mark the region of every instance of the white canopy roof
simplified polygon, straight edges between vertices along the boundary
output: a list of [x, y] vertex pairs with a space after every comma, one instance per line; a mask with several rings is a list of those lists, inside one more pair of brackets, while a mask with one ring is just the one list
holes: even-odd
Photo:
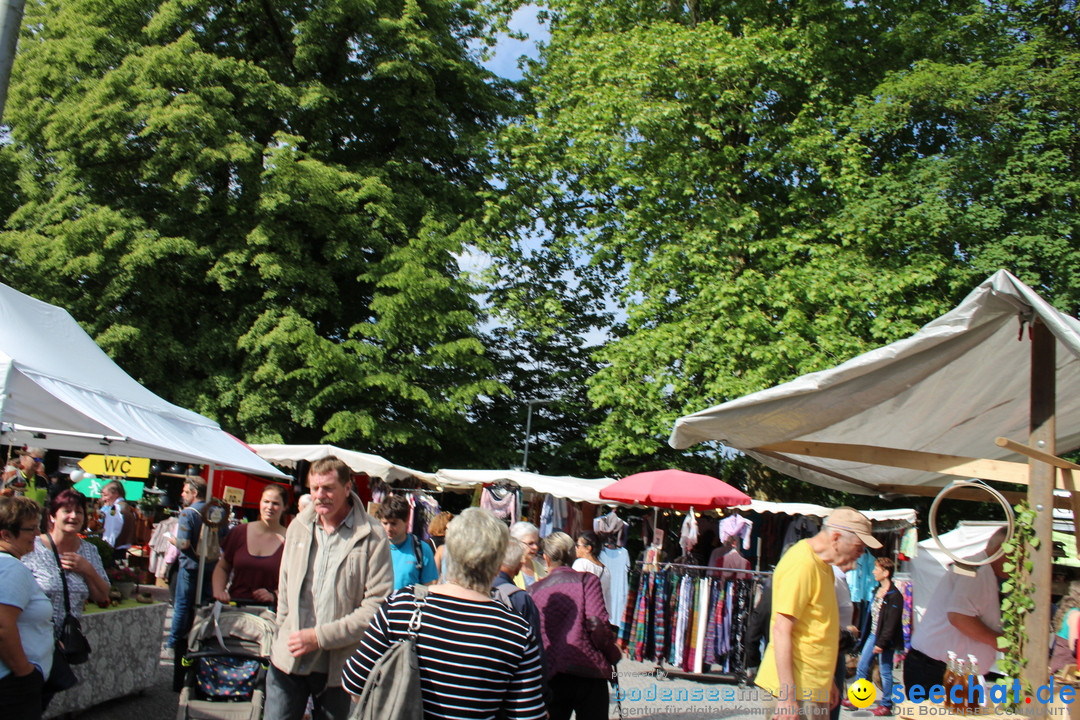
[[1057, 454], [1080, 448], [1080, 322], [1056, 310], [1010, 273], [1001, 270], [977, 287], [958, 307], [930, 323], [910, 337], [853, 358], [835, 368], [818, 372], [678, 419], [670, 439], [671, 446], [682, 449], [701, 441], [718, 440], [788, 475], [823, 486], [855, 493], [872, 494], [882, 485], [942, 487], [950, 479], [934, 471], [905, 469], [867, 462], [816, 457], [768, 447], [787, 442], [818, 442], [876, 446], [988, 459], [1026, 462], [1026, 458], [994, 444], [998, 435], [1026, 443], [1029, 431], [1031, 344], [1027, 331], [1034, 317], [1042, 321], [1056, 340]]
[[167, 402], [139, 384], [109, 358], [65, 310], [32, 298], [0, 283], [0, 439], [5, 444], [37, 446], [79, 452], [134, 456], [189, 463], [204, 463], [274, 477], [283, 475], [206, 417]]
[[615, 481], [610, 478], [585, 479], [569, 476], [549, 476], [515, 470], [486, 470], [440, 469], [435, 473], [439, 483], [446, 487], [468, 487], [476, 485], [503, 482], [512, 482], [523, 488], [539, 493], [550, 494], [556, 497], [596, 504], [616, 505], [620, 504], [600, 498], [599, 491]]
[[[804, 515], [824, 518], [834, 509], [810, 503], [785, 503], [757, 500], [753, 500], [749, 506], [741, 506], [733, 509], [739, 511], [748, 511], [760, 513], [770, 513], [794, 515]], [[903, 508], [899, 509], [875, 510], [860, 510], [860, 512], [873, 522], [898, 521], [915, 525], [917, 520], [917, 513], [914, 509]]]
[[397, 465], [380, 456], [349, 450], [331, 445], [252, 444], [252, 448], [259, 456], [268, 461], [285, 467], [294, 468], [297, 462], [302, 460], [311, 462], [331, 456], [334, 456], [346, 463], [355, 473], [363, 472], [373, 477], [379, 477], [386, 481], [391, 482], [413, 476], [430, 483], [436, 482], [435, 475]]

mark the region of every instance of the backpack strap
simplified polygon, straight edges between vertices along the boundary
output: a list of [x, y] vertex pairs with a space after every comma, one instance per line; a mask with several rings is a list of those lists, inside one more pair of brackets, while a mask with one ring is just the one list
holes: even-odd
[[526, 592], [511, 582], [509, 583], [502, 583], [493, 587], [491, 595], [494, 600], [500, 603], [509, 610], [515, 612], [511, 598], [515, 593]]
[[[412, 543], [412, 547], [415, 559], [416, 567], [419, 576], [423, 569], [423, 556], [421, 544], [417, 537], [411, 533], [409, 533], [409, 537]], [[419, 580], [423, 578], [418, 577]]]

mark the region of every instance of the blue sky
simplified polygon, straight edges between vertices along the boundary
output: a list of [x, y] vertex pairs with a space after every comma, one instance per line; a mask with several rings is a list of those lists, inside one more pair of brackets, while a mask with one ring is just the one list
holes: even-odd
[[516, 80], [521, 78], [521, 72], [518, 66], [519, 58], [524, 55], [534, 58], [538, 57], [536, 41], [544, 42], [548, 35], [547, 28], [537, 21], [537, 6], [529, 4], [519, 9], [512, 18], [510, 24], [511, 29], [527, 33], [530, 39], [521, 41], [505, 37], [500, 40], [496, 47], [494, 56], [484, 64], [488, 69], [505, 78]]

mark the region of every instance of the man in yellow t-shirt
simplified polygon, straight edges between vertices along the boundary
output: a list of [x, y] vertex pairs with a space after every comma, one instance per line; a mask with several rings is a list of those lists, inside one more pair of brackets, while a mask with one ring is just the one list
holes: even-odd
[[851, 507], [840, 507], [831, 512], [818, 534], [795, 544], [782, 557], [773, 574], [771, 635], [755, 682], [775, 698], [774, 716], [792, 718], [798, 714], [825, 719], [830, 706], [840, 701], [833, 681], [838, 647], [840, 624], [831, 564], [844, 568], [852, 566], [867, 547], [879, 548], [883, 545], [872, 536], [870, 520]]

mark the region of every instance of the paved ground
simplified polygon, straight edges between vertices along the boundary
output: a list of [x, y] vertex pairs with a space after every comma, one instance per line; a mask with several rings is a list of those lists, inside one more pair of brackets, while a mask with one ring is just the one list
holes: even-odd
[[[721, 683], [704, 683], [656, 674], [654, 664], [640, 663], [624, 659], [619, 665], [622, 717], [628, 720], [640, 718], [663, 718], [667, 720], [768, 720], [757, 688]], [[171, 617], [170, 610], [158, 641], [163, 650], [156, 684], [141, 693], [98, 705], [78, 715], [78, 720], [159, 720], [177, 716], [178, 694], [172, 691], [172, 661], [164, 653], [164, 643]], [[844, 710], [841, 720], [867, 720], [872, 717], [867, 710], [851, 712]], [[616, 705], [612, 702], [610, 718], [619, 718]], [[160, 590], [154, 590], [155, 596], [164, 600]], [[107, 682], [107, 678], [97, 678], [93, 682]]]

